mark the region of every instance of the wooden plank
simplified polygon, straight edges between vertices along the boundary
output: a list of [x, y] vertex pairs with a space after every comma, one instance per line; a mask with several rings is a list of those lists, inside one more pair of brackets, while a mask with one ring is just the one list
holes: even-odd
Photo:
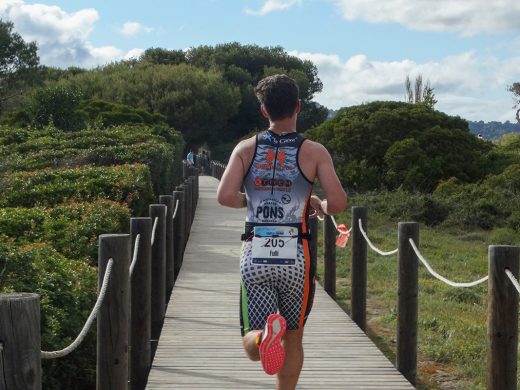
[[[209, 176], [200, 178], [200, 199], [184, 257], [184, 263], [177, 280], [168, 306], [159, 344], [148, 382], [147, 389], [266, 389], [275, 387], [275, 378], [267, 375], [263, 372], [259, 363], [249, 361], [243, 351], [238, 317], [240, 234], [243, 229], [244, 210], [234, 210], [218, 206], [215, 197], [217, 181]], [[304, 340], [305, 362], [297, 389], [393, 389], [397, 390], [413, 388], [334, 301], [318, 286], [313, 309], [306, 327]]]

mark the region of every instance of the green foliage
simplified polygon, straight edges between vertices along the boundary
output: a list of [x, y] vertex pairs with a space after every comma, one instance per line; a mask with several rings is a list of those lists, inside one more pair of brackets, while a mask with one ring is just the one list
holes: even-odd
[[12, 208], [0, 208], [0, 233], [3, 237], [7, 237], [17, 244], [24, 244], [38, 242], [44, 242], [50, 245], [61, 254], [68, 258], [75, 259], [81, 259], [94, 265], [97, 264], [97, 242], [99, 234], [110, 233], [123, 233], [128, 232], [129, 226], [130, 212], [127, 206], [112, 201], [99, 200], [92, 202], [75, 202], [59, 205], [51, 209], [41, 207], [27, 208], [18, 207]]
[[27, 107], [27, 112], [32, 124], [36, 127], [40, 129], [52, 123], [58, 128], [67, 131], [74, 131], [84, 127], [84, 118], [77, 110], [82, 98], [80, 91], [74, 88], [59, 86], [52, 87], [47, 87], [36, 90], [30, 100]]
[[82, 102], [79, 106], [78, 110], [84, 117], [88, 118], [88, 122], [99, 124], [104, 127], [119, 126], [127, 124], [141, 124], [152, 125], [161, 124], [166, 125], [166, 117], [158, 113], [153, 114], [143, 109], [137, 109], [127, 105], [114, 103], [97, 99], [89, 99]]
[[109, 167], [88, 167], [52, 170], [48, 169], [38, 171], [14, 173], [3, 177], [0, 182], [0, 207], [31, 207], [36, 205], [53, 206], [72, 200], [82, 200], [91, 201], [101, 198], [107, 199], [127, 204], [135, 216], [144, 215], [154, 198], [150, 180], [150, 173], [148, 167], [140, 164]]
[[376, 213], [379, 215], [383, 215], [387, 218], [393, 221], [412, 221], [421, 222], [429, 226], [434, 226], [444, 221], [451, 210], [442, 202], [428, 194], [424, 194], [410, 193], [403, 190], [398, 190], [391, 192], [371, 193], [356, 195], [356, 205], [367, 207], [371, 213]]
[[[63, 348], [71, 343], [79, 333], [95, 302], [97, 287], [97, 273], [95, 269], [81, 262], [69, 260], [46, 244], [41, 243], [18, 246], [0, 240], [0, 266], [6, 268], [0, 292], [25, 291], [35, 292], [40, 295], [41, 313], [42, 350], [55, 350]], [[57, 359], [50, 362], [43, 362], [43, 387], [55, 389], [92, 389], [95, 385], [95, 332], [91, 330], [88, 337], [76, 352], [63, 359]], [[81, 381], [76, 380], [80, 377]]]
[[412, 104], [396, 102], [375, 102], [341, 109], [334, 118], [313, 129], [306, 132], [306, 136], [323, 144], [330, 151], [340, 179], [345, 186], [360, 191], [385, 188], [390, 189], [401, 187], [407, 190], [429, 192], [433, 190], [440, 181], [453, 177], [466, 181], [474, 181], [492, 172], [494, 165], [489, 163], [488, 153], [492, 150], [492, 145], [478, 139], [469, 133], [466, 122], [458, 117], [451, 117], [441, 112], [432, 110], [422, 104]]
[[227, 81], [240, 87], [241, 103], [237, 114], [232, 117], [223, 134], [224, 141], [232, 141], [242, 137], [253, 129], [263, 128], [268, 124], [260, 113], [258, 102], [254, 94], [254, 86], [264, 77], [278, 73], [283, 73], [295, 79], [299, 84], [302, 103], [301, 119], [299, 123], [299, 130], [303, 131], [323, 121], [323, 112], [311, 101], [314, 95], [322, 90], [322, 83], [318, 76], [317, 68], [312, 62], [289, 55], [282, 47], [262, 47], [255, 45], [244, 45], [236, 42], [213, 46], [202, 46], [188, 50], [187, 59], [190, 64], [206, 69], [217, 68], [222, 71]]
[[51, 126], [41, 131], [33, 131], [18, 129], [0, 129], [0, 172], [8, 172], [40, 169], [48, 167], [56, 168], [86, 165], [107, 166], [119, 164], [139, 162], [149, 166], [155, 193], [170, 193], [180, 176], [180, 167], [184, 144], [180, 134], [166, 125], [155, 125], [154, 127], [126, 125], [108, 129], [98, 129], [94, 128], [74, 133], [65, 133], [58, 131]]
[[20, 97], [23, 92], [34, 83], [39, 61], [37, 53], [37, 47], [35, 42], [26, 43], [20, 35], [13, 31], [14, 23], [0, 19], [0, 115], [4, 111], [6, 107], [11, 101]]
[[[180, 130], [188, 143], [202, 143], [215, 136], [215, 129], [223, 129], [227, 124], [228, 119], [237, 112], [241, 97], [236, 87], [232, 86], [224, 80], [220, 72], [211, 70], [203, 70], [186, 64], [176, 65], [154, 65], [147, 62], [134, 64], [122, 63], [107, 66], [103, 68], [80, 74], [59, 83], [81, 89], [87, 98], [101, 99], [146, 110], [153, 113], [160, 113], [166, 117], [168, 124]], [[114, 115], [110, 114], [104, 118], [112, 121]], [[137, 120], [135, 116], [129, 114], [131, 120]]]

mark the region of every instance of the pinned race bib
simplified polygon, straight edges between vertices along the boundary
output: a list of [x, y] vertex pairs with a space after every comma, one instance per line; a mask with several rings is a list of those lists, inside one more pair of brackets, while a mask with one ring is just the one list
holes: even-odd
[[297, 257], [298, 231], [297, 227], [283, 226], [256, 226], [254, 229], [254, 234], [252, 242], [252, 264], [258, 264], [280, 266], [295, 265]]
[[338, 224], [337, 229], [341, 232], [337, 237], [336, 242], [336, 246], [339, 247], [344, 247], [347, 245], [350, 235], [350, 233], [344, 224]]

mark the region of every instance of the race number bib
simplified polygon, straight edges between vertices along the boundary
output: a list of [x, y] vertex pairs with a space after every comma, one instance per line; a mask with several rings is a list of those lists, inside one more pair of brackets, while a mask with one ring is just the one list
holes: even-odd
[[281, 266], [294, 265], [297, 258], [298, 230], [296, 227], [282, 226], [258, 226], [254, 228], [254, 234], [252, 242], [252, 264], [260, 264]]

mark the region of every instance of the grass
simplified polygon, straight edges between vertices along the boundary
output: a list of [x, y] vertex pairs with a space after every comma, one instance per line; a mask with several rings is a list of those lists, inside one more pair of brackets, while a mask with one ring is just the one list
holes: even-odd
[[[471, 288], [453, 288], [433, 278], [422, 264], [419, 269], [418, 359], [418, 389], [444, 389], [449, 388], [486, 389], [486, 363], [487, 343], [486, 328], [487, 306], [487, 283]], [[473, 281], [487, 275], [487, 256], [488, 244], [507, 244], [520, 245], [520, 237], [503, 228], [492, 231], [474, 231], [466, 232], [448, 228], [430, 228], [421, 224], [419, 250], [436, 272], [456, 282]], [[367, 306], [367, 334], [391, 361], [395, 363], [395, 332], [397, 321], [397, 255], [382, 257], [368, 247]], [[385, 251], [397, 248], [397, 222], [380, 215], [372, 215], [368, 210], [368, 236], [377, 247]], [[350, 259], [351, 249], [349, 243], [346, 248], [337, 248], [337, 301], [346, 312], [350, 313]], [[335, 218], [338, 222], [350, 226], [351, 216], [349, 210]], [[323, 269], [322, 261], [319, 261], [318, 272], [320, 277]], [[320, 242], [320, 260], [322, 246]]]

